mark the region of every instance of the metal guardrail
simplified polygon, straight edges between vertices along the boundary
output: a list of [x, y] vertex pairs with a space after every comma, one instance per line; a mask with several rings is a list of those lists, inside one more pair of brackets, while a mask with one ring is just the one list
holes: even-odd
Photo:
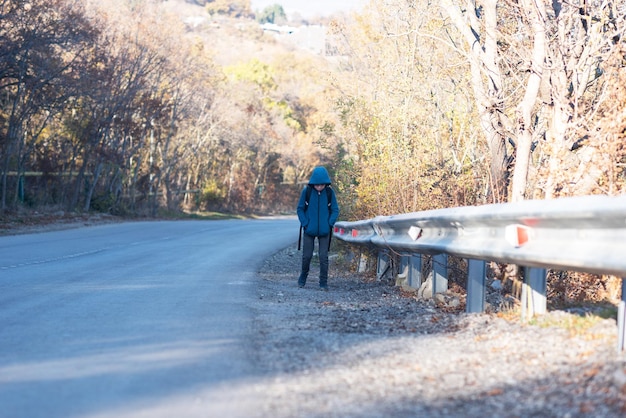
[[[585, 196], [548, 200], [532, 200], [513, 203], [442, 209], [389, 216], [380, 216], [367, 220], [352, 222], [337, 222], [334, 229], [334, 237], [350, 243], [390, 249], [413, 254], [447, 254], [469, 259], [514, 264], [532, 268], [577, 271], [626, 277], [626, 197]], [[618, 323], [620, 330], [620, 349], [624, 349], [626, 313], [626, 280], [622, 279], [622, 301], [619, 306]], [[468, 277], [468, 312], [476, 311], [476, 304], [470, 305], [470, 279], [479, 281], [478, 291], [484, 292], [485, 279]], [[535, 287], [545, 294], [545, 273]]]

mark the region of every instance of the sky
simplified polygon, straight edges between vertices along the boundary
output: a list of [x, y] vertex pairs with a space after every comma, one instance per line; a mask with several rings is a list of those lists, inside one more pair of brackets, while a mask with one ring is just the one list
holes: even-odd
[[305, 18], [311, 18], [317, 16], [326, 16], [333, 13], [340, 12], [349, 12], [353, 10], [357, 10], [365, 4], [368, 0], [251, 0], [251, 7], [253, 11], [262, 11], [265, 7], [277, 4], [282, 6], [287, 16], [296, 12]]

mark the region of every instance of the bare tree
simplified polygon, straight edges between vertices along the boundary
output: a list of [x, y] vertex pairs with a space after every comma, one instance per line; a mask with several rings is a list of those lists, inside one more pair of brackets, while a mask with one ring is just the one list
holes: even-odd
[[546, 104], [545, 115], [546, 152], [550, 157], [545, 166], [543, 178], [540, 185], [546, 198], [562, 195], [587, 194], [595, 192], [606, 173], [615, 170], [616, 166], [608, 166], [600, 155], [605, 153], [595, 125], [600, 107], [614, 107], [620, 99], [607, 93], [615, 83], [618, 70], [626, 64], [614, 61], [616, 56], [624, 56], [624, 41], [626, 34], [626, 6], [623, 2], [603, 1], [581, 1], [571, 2], [553, 1], [546, 20], [546, 30], [551, 41], [547, 48], [546, 65], [547, 72], [543, 86], [542, 102]]
[[[573, 166], [579, 167], [581, 161], [593, 160], [593, 146], [579, 151], [579, 157], [572, 153], [582, 145], [589, 132], [584, 133], [582, 127], [604, 99], [602, 92], [607, 78], [603, 76], [602, 64], [624, 38], [624, 14], [616, 3], [608, 1], [588, 2], [533, 1], [505, 2], [486, 0], [455, 3], [451, 0], [442, 0], [441, 4], [455, 26], [464, 36], [466, 43], [464, 50], [472, 66], [474, 94], [483, 119], [491, 122], [482, 124], [492, 151], [492, 175], [498, 168], [506, 180], [508, 158], [500, 150], [508, 139], [514, 146], [514, 168], [509, 198], [515, 202], [535, 195], [529, 183], [529, 172], [547, 164], [547, 176], [543, 181], [534, 176], [533, 183], [543, 190], [541, 197], [550, 198], [572, 181], [577, 184], [578, 191], [568, 190], [567, 194], [590, 193], [603, 171], [587, 166], [572, 177], [564, 171]], [[541, 150], [543, 158], [537, 157], [533, 168], [533, 149]]]
[[478, 2], [470, 0], [463, 4], [456, 4], [451, 0], [442, 0], [440, 4], [462, 36], [466, 44], [467, 58], [470, 64], [472, 85], [477, 108], [481, 123], [491, 155], [491, 169], [492, 193], [494, 201], [505, 201], [507, 197], [507, 185], [509, 180], [508, 167], [510, 161], [507, 151], [507, 144], [511, 127], [505, 111], [505, 95], [502, 70], [499, 65], [497, 20], [497, 0], [485, 0]]
[[[19, 1], [4, 1], [0, 6], [0, 43], [0, 48], [3, 52], [0, 56], [0, 89], [3, 93], [3, 140], [0, 144], [0, 153], [2, 168], [2, 180], [0, 209], [4, 211], [7, 207], [9, 170], [16, 170], [16, 178], [20, 177], [37, 140], [53, 115], [61, 110], [65, 101], [74, 94], [73, 83], [75, 79], [73, 67], [94, 39], [94, 29], [85, 17], [80, 3], [64, 0], [34, 0], [27, 3]], [[17, 190], [13, 198], [17, 200]]]

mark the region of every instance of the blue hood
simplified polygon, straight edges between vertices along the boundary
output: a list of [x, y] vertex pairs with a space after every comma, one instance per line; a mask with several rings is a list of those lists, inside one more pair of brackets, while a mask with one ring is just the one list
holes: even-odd
[[324, 167], [320, 166], [314, 169], [311, 176], [308, 184], [312, 185], [317, 184], [324, 184], [328, 185], [332, 183], [328, 172]]

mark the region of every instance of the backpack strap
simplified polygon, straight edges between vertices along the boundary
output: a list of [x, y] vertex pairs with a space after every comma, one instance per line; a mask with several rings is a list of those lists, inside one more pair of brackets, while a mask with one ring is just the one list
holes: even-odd
[[[305, 204], [304, 211], [306, 212], [308, 208], [311, 194], [312, 192], [313, 187], [311, 185], [307, 185], [306, 193], [305, 198]], [[332, 196], [333, 192], [331, 186], [329, 185], [328, 184], [325, 188], [327, 196], [327, 205], [330, 210], [332, 203]]]
[[[304, 212], [306, 212], [308, 208], [309, 204], [310, 196], [312, 191], [312, 187], [309, 185], [307, 185], [306, 188], [305, 201]], [[297, 246], [298, 252], [301, 248], [301, 243], [303, 227], [300, 225], [299, 231], [298, 248]]]
[[311, 185], [307, 185], [306, 188], [305, 203], [304, 212], [306, 212], [308, 208], [309, 204], [309, 202], [313, 187]]
[[[332, 190], [330, 185], [327, 185], [326, 189], [327, 195], [328, 206], [329, 216], [330, 218], [332, 200], [333, 190]], [[330, 251], [330, 247], [333, 234], [333, 230], [331, 227], [329, 235], [328, 248]]]

